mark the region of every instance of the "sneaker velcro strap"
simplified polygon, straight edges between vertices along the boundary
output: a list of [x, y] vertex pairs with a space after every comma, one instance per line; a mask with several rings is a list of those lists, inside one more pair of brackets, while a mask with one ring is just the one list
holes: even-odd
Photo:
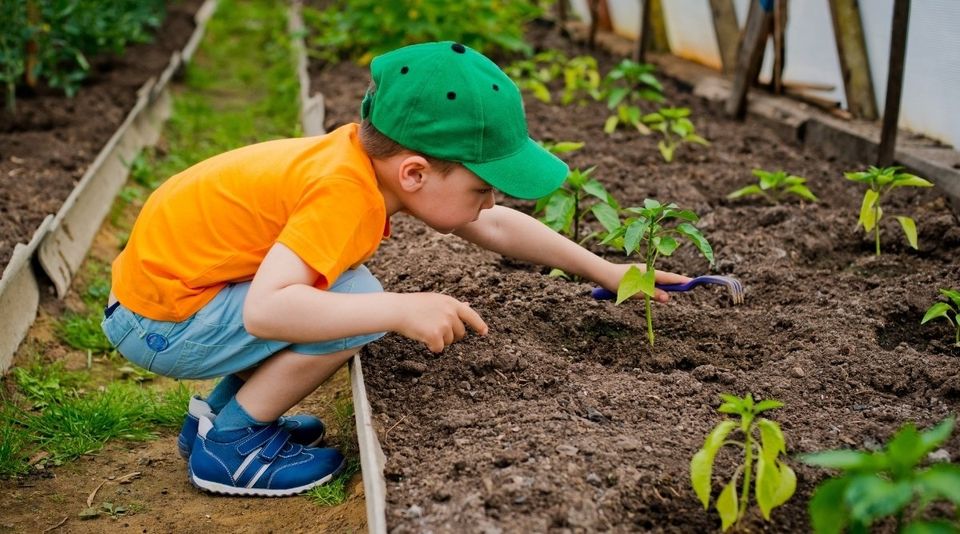
[[259, 454], [259, 456], [266, 461], [273, 461], [290, 439], [290, 434], [283, 430], [278, 430], [269, 440]]
[[275, 424], [261, 427], [258, 431], [245, 438], [242, 442], [238, 444], [237, 449], [238, 453], [245, 456], [262, 447], [278, 433], [286, 433]]

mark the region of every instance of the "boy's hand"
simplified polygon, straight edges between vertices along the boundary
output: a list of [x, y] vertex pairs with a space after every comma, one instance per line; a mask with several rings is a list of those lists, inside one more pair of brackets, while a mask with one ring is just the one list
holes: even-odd
[[466, 324], [481, 335], [487, 335], [488, 327], [479, 315], [467, 304], [449, 296], [436, 293], [413, 293], [402, 295], [404, 299], [402, 310], [403, 315], [397, 332], [406, 337], [424, 343], [431, 352], [440, 352], [447, 346], [466, 337]]

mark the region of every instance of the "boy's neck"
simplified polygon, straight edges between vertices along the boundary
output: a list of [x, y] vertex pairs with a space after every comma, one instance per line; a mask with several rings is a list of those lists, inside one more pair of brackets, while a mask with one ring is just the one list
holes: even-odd
[[385, 160], [370, 158], [376, 177], [379, 191], [383, 196], [385, 203], [387, 218], [391, 217], [395, 213], [402, 210], [404, 206], [400, 199], [400, 193], [397, 189], [397, 181], [394, 177], [398, 174], [398, 159], [396, 156]]

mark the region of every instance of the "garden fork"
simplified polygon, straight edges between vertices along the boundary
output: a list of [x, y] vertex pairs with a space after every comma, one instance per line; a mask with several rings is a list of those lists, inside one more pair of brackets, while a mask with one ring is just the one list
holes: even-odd
[[[670, 292], [685, 292], [690, 290], [697, 286], [707, 284], [713, 284], [727, 287], [729, 291], [734, 305], [744, 303], [744, 288], [740, 281], [731, 277], [719, 275], [705, 275], [696, 277], [685, 283], [679, 284], [656, 284], [655, 287], [662, 290]], [[594, 288], [591, 293], [592, 297], [598, 300], [612, 300], [616, 298], [616, 294], [603, 288]]]

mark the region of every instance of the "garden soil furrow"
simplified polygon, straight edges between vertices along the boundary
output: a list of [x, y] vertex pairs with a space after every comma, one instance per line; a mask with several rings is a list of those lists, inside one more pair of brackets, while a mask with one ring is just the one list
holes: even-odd
[[194, 15], [203, 0], [186, 0], [168, 4], [166, 17], [153, 43], [130, 46], [122, 57], [108, 56], [92, 58], [91, 75], [74, 98], [68, 98], [60, 91], [41, 88], [34, 94], [18, 95], [15, 114], [11, 115], [5, 110], [0, 113], [0, 271], [6, 266], [16, 243], [26, 243], [45, 216], [56, 213], [109, 138], [121, 124], [137, 100], [137, 91], [151, 76], [158, 76], [169, 63], [171, 54], [182, 49], [194, 30]]
[[[718, 529], [716, 511], [704, 512], [689, 485], [689, 460], [717, 421], [720, 392], [783, 400], [786, 406], [769, 414], [783, 425], [790, 455], [824, 449], [877, 447], [908, 420], [927, 427], [960, 408], [960, 355], [946, 321], [919, 326], [925, 309], [938, 298], [937, 288], [957, 286], [960, 276], [960, 228], [938, 191], [900, 189], [890, 195], [885, 213], [912, 215], [918, 222], [920, 251], [909, 249], [892, 217], [884, 221], [883, 256], [874, 257], [871, 240], [855, 228], [863, 189], [842, 176], [871, 162], [832, 161], [780, 140], [772, 131], [753, 122], [735, 122], [697, 98], [680, 81], [664, 80], [669, 104], [690, 107], [699, 133], [711, 141], [711, 147], [681, 147], [673, 164], [661, 161], [654, 138], [627, 132], [604, 136], [605, 105], [559, 107], [525, 98], [533, 138], [587, 143], [567, 160], [575, 167], [598, 166], [595, 175], [625, 205], [638, 205], [647, 197], [693, 209], [704, 217], [698, 225], [716, 249], [716, 271], [738, 277], [747, 288], [745, 305], [734, 307], [723, 290], [699, 289], [655, 308], [656, 347], [647, 347], [642, 302], [617, 306], [589, 298], [590, 285], [543, 276], [547, 270], [501, 258], [453, 237], [439, 235], [407, 216], [393, 217], [393, 236], [368, 264], [389, 291], [440, 291], [471, 303], [491, 327], [488, 337], [471, 335], [437, 355], [395, 334], [369, 346], [363, 354], [366, 383], [386, 459], [387, 519], [392, 532], [596, 530], [688, 532]], [[313, 65], [313, 85], [326, 96], [328, 130], [357, 119], [360, 99], [369, 80], [365, 67]], [[783, 170], [805, 177], [822, 202], [775, 205], [724, 199], [727, 193], [754, 181], [752, 169]], [[747, 518], [751, 531], [809, 532], [806, 502], [825, 473], [791, 461], [799, 476], [797, 495], [764, 523], [756, 512]], [[708, 273], [707, 263], [688, 244], [659, 267], [688, 274]], [[530, 38], [572, 56], [587, 50], [535, 27]], [[730, 476], [734, 459], [723, 452], [718, 458], [717, 476]], [[952, 437], [944, 447], [952, 458], [960, 457], [960, 438]], [[530, 213], [533, 203], [501, 199], [503, 203]], [[603, 73], [618, 60], [597, 51]]]

